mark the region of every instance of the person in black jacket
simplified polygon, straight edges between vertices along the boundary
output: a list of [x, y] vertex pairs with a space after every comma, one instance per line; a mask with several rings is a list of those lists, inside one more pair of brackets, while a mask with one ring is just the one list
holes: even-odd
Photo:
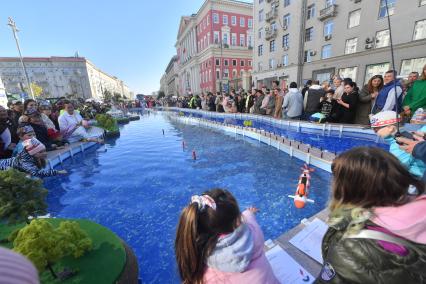
[[[333, 284], [348, 283], [376, 284], [425, 283], [426, 277], [426, 217], [424, 213], [426, 209], [425, 183], [410, 175], [403, 165], [391, 154], [379, 148], [363, 147], [350, 149], [333, 160], [332, 169], [333, 177], [331, 199], [329, 207], [331, 213], [328, 221], [329, 227], [322, 241], [323, 268], [314, 283], [329, 283]], [[408, 189], [414, 186], [418, 192], [414, 195], [409, 195]]]
[[347, 81], [344, 87], [345, 92], [342, 96], [341, 99], [337, 99], [337, 104], [339, 105], [338, 110], [339, 114], [338, 123], [352, 124], [355, 118], [358, 99], [358, 89], [355, 82], [351, 82]]

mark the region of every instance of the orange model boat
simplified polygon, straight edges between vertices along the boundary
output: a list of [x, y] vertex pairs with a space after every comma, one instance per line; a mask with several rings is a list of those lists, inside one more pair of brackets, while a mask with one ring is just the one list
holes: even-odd
[[308, 199], [308, 195], [310, 186], [310, 173], [314, 171], [314, 169], [309, 168], [306, 164], [300, 169], [302, 169], [302, 173], [299, 178], [299, 180], [295, 194], [296, 195], [290, 195], [287, 197], [293, 198], [295, 206], [300, 209], [305, 207], [306, 203], [314, 203], [314, 200]]

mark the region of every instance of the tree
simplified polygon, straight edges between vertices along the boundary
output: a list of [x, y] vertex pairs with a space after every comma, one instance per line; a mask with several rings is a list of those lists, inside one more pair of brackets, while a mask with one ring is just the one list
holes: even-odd
[[[43, 88], [35, 83], [31, 83], [30, 85], [34, 95], [35, 98], [40, 97], [43, 93]], [[27, 94], [31, 94], [31, 91], [30, 93], [27, 87], [24, 89]]]
[[111, 101], [113, 97], [110, 91], [108, 90], [104, 90], [103, 93], [103, 101], [105, 102], [109, 102]]
[[53, 265], [65, 256], [72, 255], [76, 258], [81, 257], [84, 253], [92, 248], [92, 241], [80, 227], [77, 222], [67, 221], [61, 222], [58, 228], [54, 228], [54, 226], [45, 219], [33, 219], [31, 223], [20, 230], [13, 241], [13, 250], [26, 256], [37, 268], [41, 272], [48, 268], [54, 278], [58, 277], [53, 268]]
[[114, 102], [118, 102], [122, 101], [122, 97], [120, 93], [114, 92], [112, 99]]
[[157, 99], [161, 99], [161, 98], [165, 97], [165, 95], [164, 91], [159, 91], [158, 94]]
[[8, 223], [28, 222], [28, 217], [31, 216], [42, 215], [46, 214], [47, 205], [45, 200], [47, 195], [47, 190], [44, 189], [42, 181], [29, 178], [27, 178], [25, 173], [20, 172], [14, 169], [10, 169], [6, 171], [0, 171], [0, 220], [6, 219]]

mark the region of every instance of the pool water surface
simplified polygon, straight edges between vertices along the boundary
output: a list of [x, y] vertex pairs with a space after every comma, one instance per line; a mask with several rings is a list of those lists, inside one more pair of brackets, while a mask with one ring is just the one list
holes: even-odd
[[[218, 187], [230, 190], [238, 200], [241, 210], [253, 205], [261, 209], [257, 217], [267, 239], [273, 239], [300, 223], [303, 218], [310, 217], [325, 207], [329, 194], [330, 173], [317, 169], [312, 173], [310, 198], [315, 200], [315, 204], [310, 204], [304, 209], [295, 209], [292, 199], [286, 196], [294, 193], [303, 162], [271, 147], [248, 138], [234, 137], [212, 130], [170, 122], [163, 114], [142, 116], [140, 121], [132, 122], [121, 128], [121, 137], [107, 142], [105, 146], [77, 155], [71, 160], [64, 162], [63, 167], [70, 172], [67, 176], [47, 178], [44, 185], [49, 189], [48, 201], [49, 211], [55, 217], [83, 218], [95, 221], [111, 229], [130, 245], [138, 258], [141, 278], [144, 283], [180, 283], [175, 263], [173, 247], [176, 227], [181, 209], [189, 203], [191, 195], [201, 193], [206, 190]], [[192, 159], [192, 150], [196, 150], [197, 160]], [[185, 150], [181, 145], [185, 141]]]

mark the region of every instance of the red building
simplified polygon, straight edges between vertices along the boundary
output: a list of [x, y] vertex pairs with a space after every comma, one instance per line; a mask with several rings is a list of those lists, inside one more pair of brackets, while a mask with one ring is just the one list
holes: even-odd
[[219, 91], [222, 84], [222, 89], [227, 91], [231, 88], [235, 88], [242, 87], [246, 89], [250, 88], [250, 77], [252, 69], [253, 41], [253, 4], [244, 2], [227, 0], [206, 0], [196, 15], [196, 24], [195, 29], [196, 33], [197, 61], [199, 73], [200, 92], [205, 92], [209, 91], [214, 92]]

